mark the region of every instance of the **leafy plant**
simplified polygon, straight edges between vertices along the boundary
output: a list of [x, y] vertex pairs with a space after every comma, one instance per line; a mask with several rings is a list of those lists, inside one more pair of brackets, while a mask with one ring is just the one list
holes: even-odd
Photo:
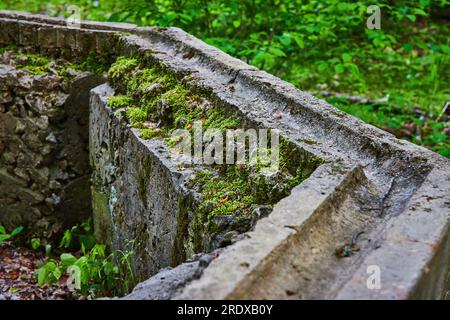
[[59, 248], [67, 249], [72, 247], [77, 246], [77, 243], [82, 246], [87, 250], [93, 248], [96, 242], [93, 232], [92, 222], [92, 218], [90, 218], [80, 224], [74, 226], [70, 229], [65, 230], [62, 238], [59, 244]]
[[34, 250], [38, 250], [41, 246], [41, 239], [36, 237], [35, 237], [30, 240], [31, 249], [32, 248]]
[[[38, 286], [51, 285], [57, 282], [64, 278], [67, 284], [82, 295], [101, 296], [122, 295], [128, 293], [132, 288], [135, 283], [134, 274], [131, 265], [131, 261], [133, 254], [133, 241], [127, 242], [127, 250], [123, 251], [118, 250], [112, 253], [108, 253], [105, 245], [96, 243], [93, 234], [91, 223], [91, 218], [81, 224], [73, 227], [65, 231], [60, 242], [59, 248], [64, 250], [78, 248], [78, 251], [64, 252], [60, 254], [59, 258], [51, 259], [41, 265], [36, 272], [36, 276], [38, 281]], [[77, 238], [78, 244], [73, 240]]]
[[4, 244], [7, 241], [16, 236], [22, 232], [24, 228], [21, 226], [16, 228], [10, 233], [7, 232], [5, 227], [1, 225], [0, 226], [0, 245]]

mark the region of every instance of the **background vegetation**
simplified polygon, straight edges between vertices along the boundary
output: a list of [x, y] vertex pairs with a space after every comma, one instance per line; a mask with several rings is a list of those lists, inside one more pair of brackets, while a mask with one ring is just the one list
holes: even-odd
[[[81, 7], [81, 18], [94, 20], [128, 22], [140, 25], [177, 26], [234, 56], [289, 81], [301, 89], [323, 97], [337, 107], [379, 127], [394, 133], [397, 137], [407, 139], [450, 157], [450, 131], [448, 118], [443, 112], [444, 104], [449, 101], [450, 56], [449, 39], [450, 2], [446, 0], [354, 1], [320, 0], [176, 0], [134, 0], [98, 1], [88, 0], [54, 1], [26, 0], [18, 1], [2, 0], [0, 8], [37, 12], [55, 16], [69, 16], [71, 4]], [[372, 4], [378, 4], [382, 13], [380, 30], [370, 30], [365, 26], [368, 15], [365, 9]]]

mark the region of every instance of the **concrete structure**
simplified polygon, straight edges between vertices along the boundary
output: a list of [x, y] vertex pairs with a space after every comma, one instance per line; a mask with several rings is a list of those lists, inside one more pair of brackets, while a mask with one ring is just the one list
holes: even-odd
[[[160, 268], [179, 265], [143, 283], [128, 298], [240, 299], [431, 299], [448, 298], [450, 281], [449, 221], [450, 211], [450, 161], [442, 156], [393, 136], [346, 114], [281, 80], [231, 57], [176, 28], [140, 28], [129, 25], [82, 22], [80, 29], [68, 28], [63, 20], [12, 12], [0, 12], [0, 47], [13, 44], [31, 51], [78, 60], [92, 52], [111, 64], [119, 55], [136, 56], [147, 66], [157, 66], [204, 94], [222, 109], [233, 114], [248, 127], [278, 129], [282, 138], [294, 145], [296, 150], [304, 160], [315, 158], [323, 160], [310, 176], [276, 204], [269, 216], [259, 220], [254, 228], [232, 244], [204, 258], [196, 255], [188, 265], [180, 264], [192, 254], [186, 241], [190, 233], [189, 226], [184, 223], [191, 213], [182, 210], [184, 201], [180, 195], [186, 195], [184, 179], [190, 174], [176, 167], [164, 156], [165, 148], [158, 139], [145, 141], [105, 104], [106, 98], [114, 94], [114, 84], [105, 84], [91, 91], [90, 135], [90, 157], [93, 168], [94, 210], [99, 236], [108, 240], [113, 247], [120, 247], [126, 238], [137, 238], [139, 250], [134, 262], [138, 275], [151, 276]], [[380, 271], [380, 288], [374, 288], [367, 284]], [[143, 171], [149, 179], [139, 182], [139, 171]]]
[[90, 169], [88, 159], [88, 134], [89, 90], [100, 83], [100, 77], [84, 72], [74, 71], [67, 79], [63, 79], [54, 74], [34, 74], [15, 65], [19, 63], [28, 64], [32, 58], [23, 55], [20, 61], [6, 53], [0, 55], [0, 139], [0, 223], [9, 229], [19, 225], [24, 226], [28, 237], [37, 236], [47, 240], [77, 223], [79, 218], [91, 216]]

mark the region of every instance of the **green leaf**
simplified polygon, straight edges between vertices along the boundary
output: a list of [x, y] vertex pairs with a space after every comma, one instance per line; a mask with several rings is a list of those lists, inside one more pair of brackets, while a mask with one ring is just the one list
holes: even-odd
[[328, 64], [325, 62], [321, 63], [318, 66], [318, 70], [321, 72], [323, 72], [327, 70], [328, 68]]
[[52, 249], [52, 245], [51, 244], [47, 244], [45, 247], [45, 254], [48, 256], [52, 255], [51, 254]]
[[5, 226], [4, 228], [1, 224], [0, 227], [0, 234], [6, 234], [6, 231]]
[[69, 248], [72, 240], [72, 232], [70, 230], [66, 230], [61, 240], [59, 247], [62, 248]]
[[342, 53], [342, 58], [345, 63], [351, 62], [352, 60], [352, 56], [350, 54], [346, 53], [345, 53], [343, 55]]
[[60, 257], [62, 264], [66, 266], [73, 265], [77, 260], [77, 258], [71, 254], [69, 253], [62, 253]]
[[260, 51], [255, 55], [253, 63], [258, 66], [260, 66], [264, 63], [270, 63], [274, 60], [273, 59], [272, 55], [263, 51]]
[[415, 8], [414, 7], [413, 12], [416, 15], [427, 16], [427, 14], [423, 9]]
[[1, 244], [5, 241], [9, 239], [11, 237], [10, 235], [6, 235], [0, 234], [0, 244]]
[[40, 246], [41, 244], [41, 240], [38, 238], [32, 238], [30, 242], [31, 244], [31, 246], [33, 250], [37, 250]]
[[294, 38], [294, 40], [298, 46], [302, 49], [305, 47], [304, 41], [303, 37], [299, 36], [300, 35], [295, 35]]
[[87, 257], [85, 256], [83, 256], [81, 257], [73, 264], [81, 268], [86, 265], [87, 265], [88, 261]]
[[280, 49], [273, 47], [269, 49], [269, 52], [275, 56], [280, 57], [286, 57], [286, 54]]
[[416, 16], [411, 14], [409, 15], [407, 15], [407, 17], [410, 21], [415, 22], [416, 20]]
[[22, 232], [24, 228], [25, 227], [20, 226], [16, 228], [11, 232], [11, 236], [15, 236]]
[[45, 265], [40, 268], [39, 268], [37, 272], [38, 278], [38, 285], [41, 287], [45, 285], [47, 281], [48, 275], [48, 271], [46, 265]]
[[348, 63], [347, 66], [347, 67], [350, 71], [351, 74], [356, 77], [359, 77], [360, 73], [359, 75], [359, 69], [357, 65], [352, 63]]
[[55, 279], [55, 282], [60, 279], [62, 275], [62, 271], [61, 268], [56, 267], [53, 271], [52, 274]]
[[84, 235], [80, 235], [79, 239], [81, 244], [84, 248], [84, 250], [91, 250], [91, 248], [93, 248], [96, 243], [96, 242], [95, 238], [93, 234], [86, 234]]
[[339, 74], [345, 71], [345, 65], [341, 64], [338, 64], [334, 66], [334, 69], [337, 74]]

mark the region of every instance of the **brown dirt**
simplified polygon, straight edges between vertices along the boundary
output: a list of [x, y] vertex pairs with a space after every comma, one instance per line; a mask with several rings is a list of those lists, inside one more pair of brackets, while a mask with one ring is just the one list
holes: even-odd
[[36, 270], [39, 266], [46, 258], [42, 253], [36, 252], [24, 247], [18, 247], [10, 243], [4, 243], [0, 248], [0, 300], [56, 300], [77, 299], [77, 295], [70, 291], [66, 284], [67, 277], [63, 276], [57, 284], [50, 286], [46, 285], [42, 287], [38, 286], [35, 274]]

